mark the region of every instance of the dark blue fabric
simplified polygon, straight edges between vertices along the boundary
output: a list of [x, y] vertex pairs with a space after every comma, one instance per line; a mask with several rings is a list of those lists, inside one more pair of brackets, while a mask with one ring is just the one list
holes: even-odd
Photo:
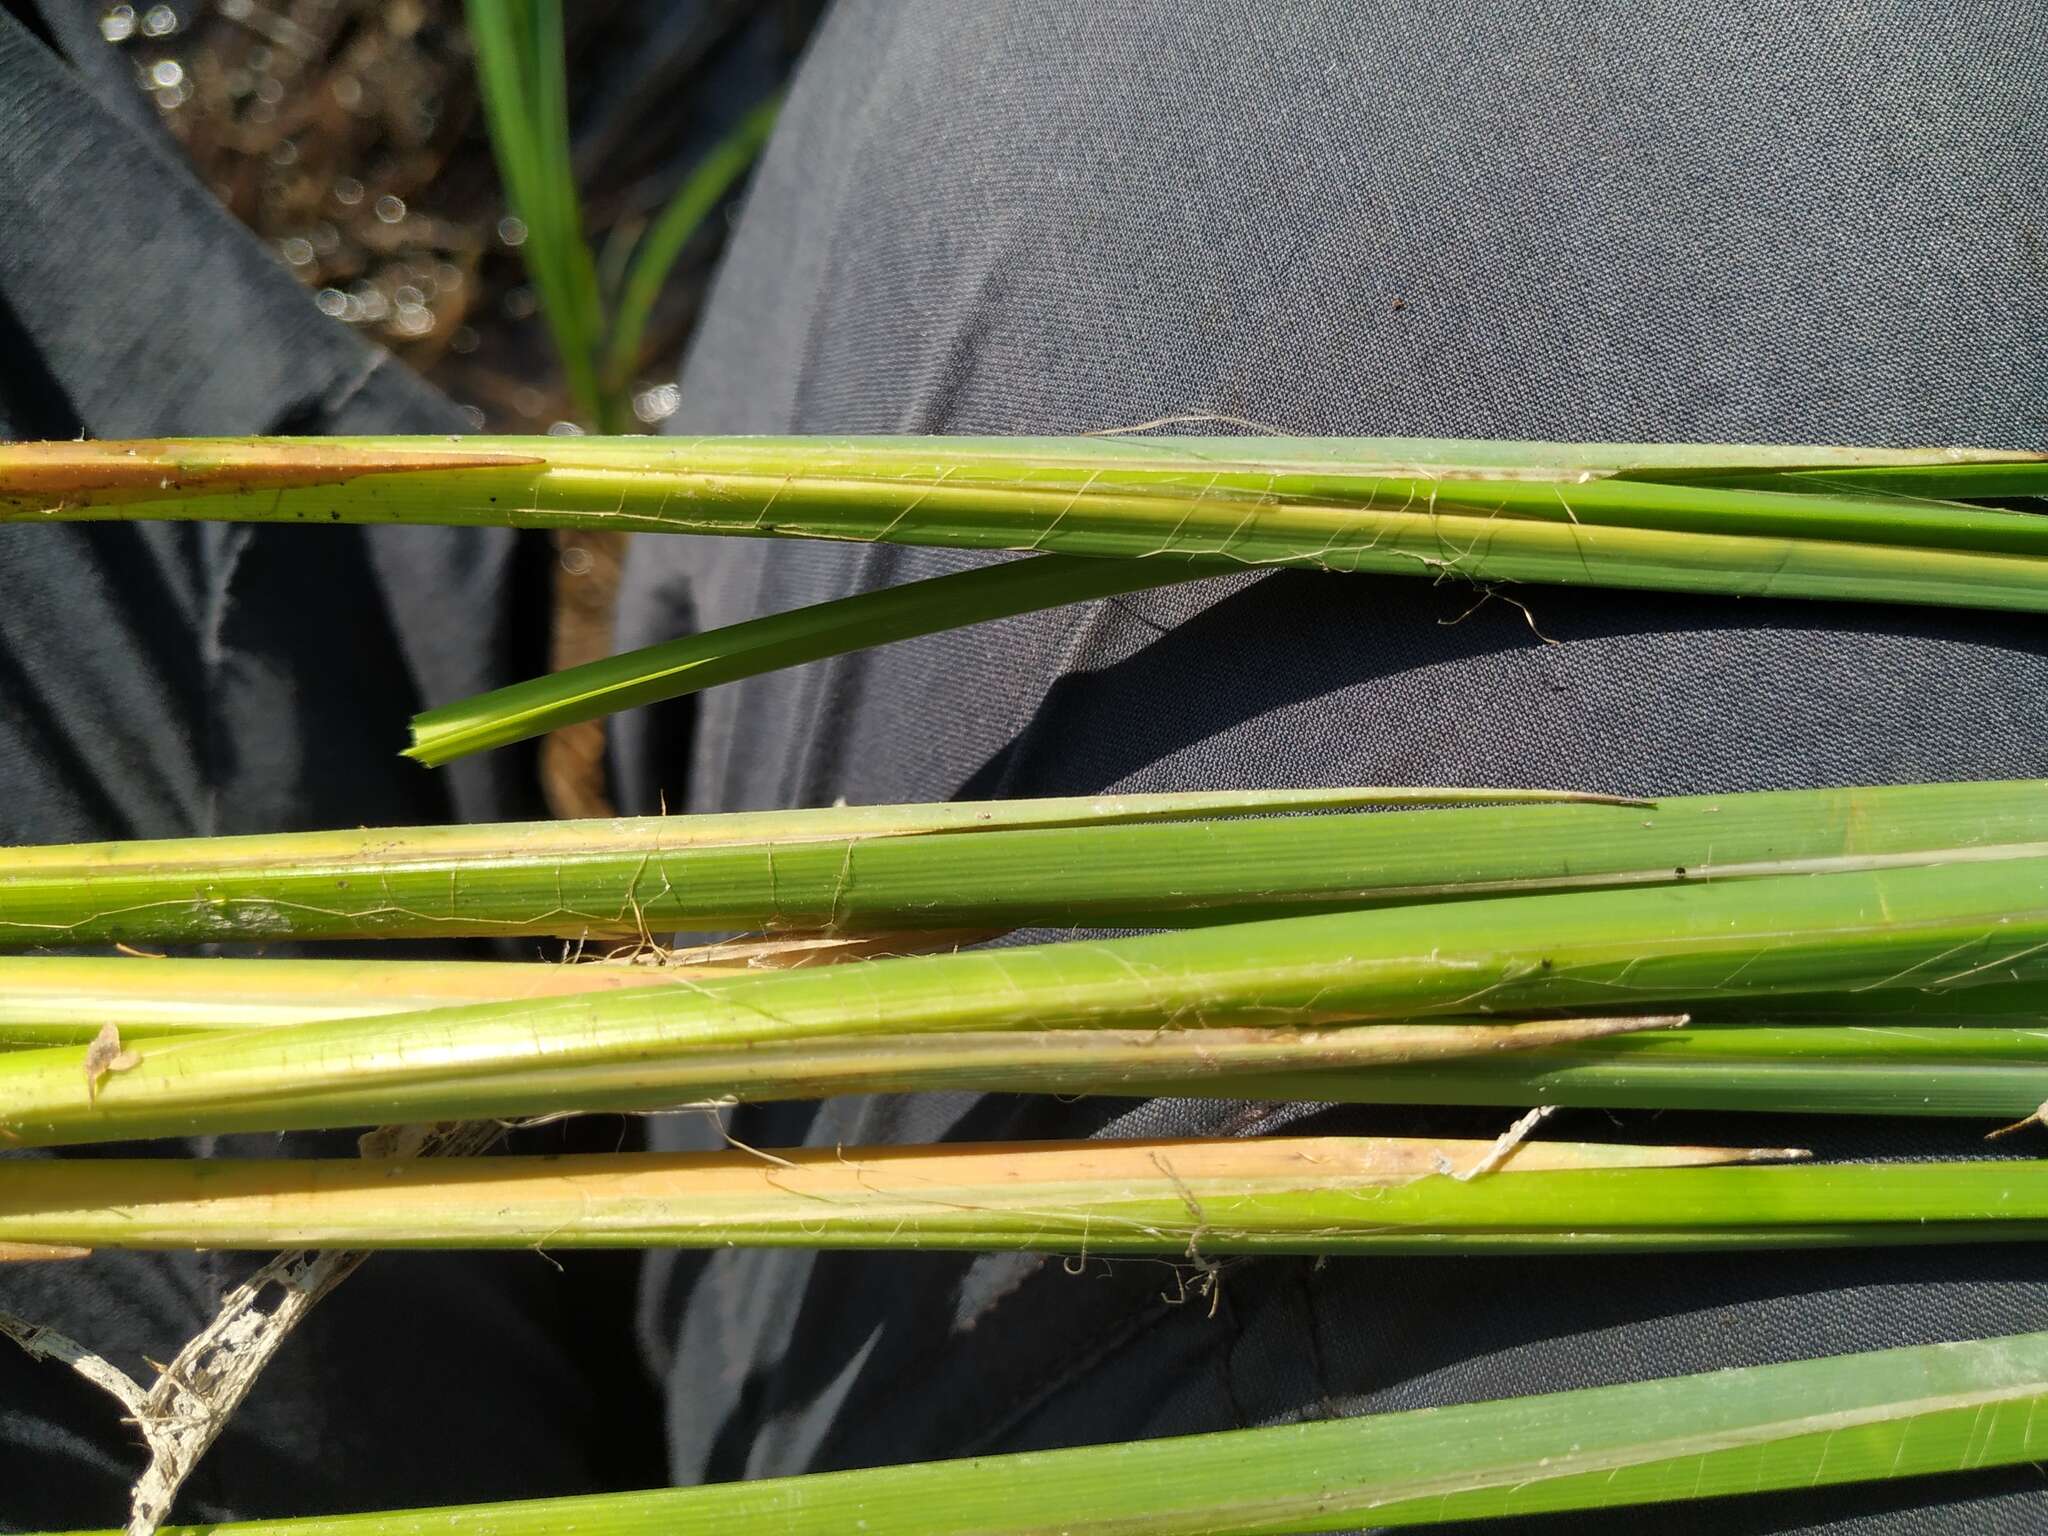
[[[1070, 432], [1213, 412], [1305, 433], [2048, 446], [2048, 13], [2035, 3], [1809, 5], [1148, 0], [841, 0], [796, 82], [684, 373], [679, 432]], [[623, 723], [619, 775], [633, 805], [719, 809], [1006, 794], [1357, 782], [1562, 784], [1647, 793], [2048, 773], [2048, 651], [2038, 624], [2012, 616], [1520, 589], [1547, 646], [1513, 606], [1418, 580], [1248, 574], [913, 642], [731, 687]], [[741, 1253], [650, 1261], [641, 1328], [668, 1381], [672, 1475], [687, 1482], [1160, 1434], [1445, 1402], [2048, 1325], [2041, 1255], [2019, 1248], [1702, 1259], [1259, 1262], [1231, 1270], [1215, 1318], [1163, 1268], [988, 1259]], [[748, 1109], [733, 1128], [749, 1144], [1329, 1126], [1492, 1134], [1506, 1114], [1085, 1103], [956, 1096]], [[640, 539], [628, 564], [623, 643], [638, 643], [967, 564], [938, 552]], [[1650, 1516], [1672, 1531], [2033, 1532], [2048, 1524], [2040, 1474], [2024, 1469], [1912, 1486], [1722, 1503]], [[1840, 1156], [1975, 1153], [1983, 1127], [1591, 1115], [1563, 1115], [1546, 1134], [1794, 1141]], [[1531, 1532], [1640, 1530], [1634, 1514], [1486, 1527]], [[703, 1126], [677, 1119], [655, 1135], [688, 1145]]]

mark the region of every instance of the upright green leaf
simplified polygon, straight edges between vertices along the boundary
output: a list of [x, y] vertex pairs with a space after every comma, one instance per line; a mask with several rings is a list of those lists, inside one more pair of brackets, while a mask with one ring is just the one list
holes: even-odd
[[603, 382], [612, 397], [623, 398], [632, 388], [634, 369], [639, 365], [645, 332], [665, 280], [693, 234], [750, 167], [768, 139], [780, 107], [780, 94], [754, 108], [698, 162], [652, 223], [634, 251], [619, 293], [605, 352]]
[[618, 430], [614, 406], [599, 387], [596, 364], [603, 326], [595, 268], [584, 234], [580, 201], [571, 173], [565, 47], [561, 0], [467, 0], [466, 11], [492, 145], [513, 211], [527, 230], [521, 250], [578, 412], [601, 430]]

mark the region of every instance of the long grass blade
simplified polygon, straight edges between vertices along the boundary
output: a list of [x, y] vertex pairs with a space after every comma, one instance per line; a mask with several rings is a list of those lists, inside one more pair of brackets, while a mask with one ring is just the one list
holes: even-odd
[[478, 64], [478, 77], [492, 144], [513, 212], [527, 228], [521, 250], [562, 365], [571, 398], [586, 421], [616, 431], [615, 406], [599, 388], [596, 363], [602, 328], [595, 268], [583, 235], [580, 205], [570, 168], [565, 46], [561, 0], [467, 0], [466, 17]]
[[[897, 807], [496, 826], [398, 829], [0, 849], [0, 946], [539, 935], [628, 940], [663, 931], [741, 929], [812, 932], [992, 931], [1028, 925], [1180, 926], [1272, 915], [1516, 893], [1654, 886], [2048, 856], [2048, 796], [2037, 781], [1683, 797], [1648, 806], [1536, 791], [1362, 789]], [[1467, 806], [1406, 815], [1262, 816], [1257, 812], [1434, 803]]]
[[535, 1536], [571, 1529], [593, 1536], [706, 1536], [770, 1529], [787, 1536], [934, 1536], [970, 1528], [981, 1536], [1253, 1536], [1422, 1525], [1882, 1481], [2037, 1461], [2048, 1444], [2038, 1410], [2048, 1404], [2048, 1333], [1866, 1353], [1383, 1415], [1137, 1442], [652, 1491], [389, 1513], [207, 1526], [209, 1536]]
[[2011, 1122], [2031, 1117], [2048, 1099], [2048, 1027], [1739, 1025], [1694, 1022], [1670, 1034], [1559, 1043], [1513, 1057], [1285, 1070], [1212, 1079], [1162, 1076], [1126, 1082], [1126, 1093], [1328, 1102], [1581, 1107], [1585, 1108], [1982, 1118]]
[[[1363, 1066], [1440, 1061], [1506, 1052], [1539, 1052], [1546, 1047], [1644, 1030], [1677, 1029], [1685, 1023], [1684, 1014], [1641, 1014], [1610, 1018], [1396, 1025], [1338, 1029], [1068, 1030], [832, 1038], [778, 1045], [693, 1051], [648, 1066], [638, 1078], [615, 1074], [612, 1094], [628, 1107], [645, 1108], [655, 1092], [669, 1105], [822, 1098], [840, 1094], [928, 1091], [1033, 1092], [1127, 1096], [1156, 1078], [1184, 1085], [1173, 1092], [1228, 1094], [1233, 1083], [1273, 1073], [1338, 1074]], [[584, 1102], [606, 1091], [587, 1069], [563, 1078], [543, 1061], [522, 1069], [478, 1074], [467, 1091], [505, 1101], [545, 1102], [566, 1085]], [[123, 1047], [133, 1053], [154, 1037], [145, 1032], [120, 1034]], [[81, 1028], [72, 1032], [72, 1043], [88, 1045], [94, 1037]], [[205, 1031], [178, 1036], [187, 1042], [208, 1037]], [[423, 1030], [437, 1029], [440, 1020], [422, 1018]]]
[[422, 713], [412, 720], [413, 743], [405, 755], [432, 766], [592, 719], [824, 657], [1063, 605], [1181, 582], [1212, 573], [1182, 565], [1043, 556], [915, 582], [778, 614], [633, 651], [523, 682]]
[[1805, 1155], [1791, 1150], [1523, 1142], [1492, 1172], [1496, 1142], [1377, 1138], [1267, 1141], [1079, 1143], [413, 1160], [60, 1159], [23, 1162], [0, 1190], [0, 1240], [57, 1247], [150, 1249], [668, 1247], [777, 1246], [827, 1249], [1012, 1251], [1205, 1259], [1238, 1254], [1640, 1251], [1822, 1247], [2039, 1240], [2048, 1236], [2048, 1161], [1732, 1167]]
[[87, 1053], [68, 1048], [0, 1053], [0, 1133], [21, 1144], [521, 1115], [585, 1108], [662, 1108], [679, 1099], [666, 1074], [694, 1052], [843, 1036], [1097, 1028], [1313, 1026], [1352, 1019], [1417, 1022], [1586, 1009], [1638, 1015], [1680, 998], [1751, 1001], [1811, 992], [1947, 988], [2048, 978], [2048, 857], [1617, 890], [1601, 890], [1338, 913], [1116, 939], [977, 951], [396, 1016], [318, 1022], [147, 1045], [90, 1093]]
[[1584, 1246], [1710, 1246], [2022, 1238], [2048, 1234], [2048, 1164], [2022, 1163], [1748, 1170], [1695, 1180], [1701, 1168], [1803, 1156], [1788, 1150], [1525, 1142], [1501, 1155], [1492, 1141], [1325, 1137], [1265, 1140], [1100, 1142], [415, 1160], [41, 1159], [19, 1165], [0, 1192], [0, 1241], [52, 1246], [148, 1248], [731, 1246], [1000, 1249], [1166, 1256], [1431, 1250], [1467, 1246], [1528, 1251]]
[[[1099, 1030], [876, 1036], [692, 1053], [659, 1071], [675, 1102], [789, 1100], [853, 1093], [951, 1091], [1257, 1098], [1332, 1102], [1461, 1104], [1970, 1117], [2021, 1120], [2048, 1099], [2048, 1014], [2040, 988], [1986, 988], [1898, 994], [1922, 1023], [1766, 1025], [1695, 1021], [1675, 1034], [1685, 1012], [1560, 1020], [1320, 1029]], [[89, 1045], [110, 1022], [128, 1048], [157, 1039], [592, 990], [678, 985], [670, 973], [651, 966], [434, 962], [170, 960], [148, 962], [34, 958], [0, 960], [0, 1050]], [[1940, 1022], [1981, 1008], [2011, 1008], [2032, 1025]], [[544, 1070], [522, 1091], [539, 1102], [551, 1086]], [[1779, 1011], [1796, 1016], [1810, 999], [1795, 998]]]
[[[397, 471], [391, 455], [420, 448], [414, 439], [27, 445], [0, 454], [0, 517], [27, 519], [118, 517], [450, 523], [868, 540], [1128, 559], [1158, 558], [1752, 595], [1918, 602], [2036, 611], [2048, 610], [2048, 522], [2029, 514], [1919, 499], [1905, 488], [2040, 494], [2048, 485], [2048, 462], [2022, 454], [1452, 443], [1326, 439], [869, 439], [474, 439], [475, 468]], [[250, 495], [248, 478], [318, 463], [326, 481]], [[1884, 492], [1852, 479], [1813, 481], [1814, 474], [1889, 466], [1899, 473]], [[103, 484], [111, 460], [131, 476], [114, 489]], [[1758, 489], [1730, 471], [1761, 471], [1771, 489]], [[132, 476], [138, 463], [158, 472], [154, 487]], [[1962, 469], [1988, 467], [1974, 485]]]

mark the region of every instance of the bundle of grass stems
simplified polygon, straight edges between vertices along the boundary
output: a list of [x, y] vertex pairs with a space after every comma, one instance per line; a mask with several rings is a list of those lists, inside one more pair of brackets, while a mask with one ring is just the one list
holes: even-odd
[[[2029, 1241], [2048, 1235], [2048, 1164], [2023, 1157], [1843, 1167], [1782, 1147], [1578, 1143], [1535, 1131], [1550, 1109], [1588, 1107], [2033, 1120], [2048, 1097], [2048, 799], [2035, 781], [1634, 798], [1492, 787], [1288, 789], [338, 832], [0, 849], [0, 1140], [18, 1148], [333, 1127], [444, 1127], [384, 1138], [376, 1160], [107, 1158], [17, 1160], [0, 1190], [0, 1257], [54, 1261], [104, 1248], [306, 1250], [764, 1245], [1139, 1255], [1204, 1266], [1235, 1255], [1590, 1252]], [[1265, 565], [1708, 592], [2048, 610], [2048, 524], [2015, 507], [2048, 491], [2048, 462], [1993, 453], [1179, 438], [602, 440], [88, 442], [0, 447], [0, 520], [179, 518], [432, 523], [868, 539], [1025, 553], [1025, 557], [692, 637], [428, 712], [411, 754], [429, 765], [783, 665], [1093, 597]], [[1342, 1422], [700, 1489], [220, 1528], [285, 1532], [789, 1529], [1177, 1532], [1335, 1530], [1904, 1476], [2031, 1459], [2034, 1410], [2048, 1393], [2048, 1335], [1918, 1348]], [[431, 1154], [482, 1149], [500, 1126], [543, 1117], [840, 1094], [960, 1090], [1497, 1106], [1498, 1140], [1332, 1137], [534, 1157]], [[194, 946], [387, 940], [388, 960], [194, 958]], [[407, 959], [411, 941], [511, 937], [562, 941], [549, 961]], [[154, 1528], [195, 1456], [142, 1415], [156, 1479], [129, 1529]], [[17, 1340], [77, 1362], [91, 1350], [0, 1319]], [[1022, 929], [1131, 935], [986, 945]], [[693, 951], [654, 941], [679, 929], [735, 936]]]

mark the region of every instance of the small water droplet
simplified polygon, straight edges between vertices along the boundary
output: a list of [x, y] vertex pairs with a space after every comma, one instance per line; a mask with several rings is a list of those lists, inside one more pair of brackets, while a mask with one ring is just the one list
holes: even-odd
[[338, 104], [345, 110], [353, 113], [362, 106], [364, 92], [360, 80], [351, 75], [339, 75], [332, 82], [331, 89]]
[[580, 425], [566, 420], [558, 420], [549, 424], [546, 430], [548, 436], [578, 436], [585, 435], [584, 430]]
[[392, 194], [379, 195], [373, 206], [376, 217], [385, 224], [397, 224], [406, 217], [406, 205], [402, 199]]
[[351, 177], [341, 177], [335, 182], [332, 191], [336, 200], [346, 206], [353, 206], [360, 202], [365, 192], [363, 184]]
[[259, 80], [256, 90], [256, 94], [260, 102], [274, 107], [284, 99], [285, 89], [283, 82], [273, 76], [266, 76]]
[[517, 247], [527, 239], [528, 230], [524, 221], [514, 215], [507, 215], [498, 221], [496, 229], [499, 238], [506, 246]]
[[324, 314], [332, 318], [340, 319], [346, 315], [350, 307], [349, 297], [340, 290], [332, 287], [320, 289], [315, 298], [316, 307]]
[[462, 404], [458, 408], [470, 430], [480, 432], [487, 426], [487, 420], [484, 412], [478, 407], [472, 404]]
[[537, 312], [538, 304], [537, 298], [531, 286], [523, 285], [506, 291], [502, 303], [502, 308], [507, 317], [516, 320], [529, 318]]
[[456, 353], [466, 355], [475, 352], [480, 342], [478, 334], [472, 327], [460, 326], [449, 337], [449, 348]]
[[140, 27], [143, 35], [150, 38], [161, 38], [171, 34], [177, 30], [180, 20], [170, 5], [159, 4], [150, 7], [142, 16]]
[[410, 336], [424, 335], [433, 329], [433, 315], [423, 304], [402, 302], [397, 305], [393, 322], [394, 327], [400, 334]]
[[184, 71], [180, 62], [174, 59], [166, 59], [156, 62], [149, 71], [150, 84], [161, 90], [173, 89], [184, 81]]
[[132, 38], [136, 29], [136, 16], [132, 5], [123, 4], [112, 7], [101, 16], [99, 25], [103, 38], [110, 43], [120, 43]]
[[307, 266], [315, 259], [315, 253], [312, 243], [303, 237], [294, 236], [281, 241], [279, 249], [285, 261], [294, 266]]
[[638, 420], [650, 425], [663, 420], [674, 414], [680, 404], [680, 391], [678, 385], [667, 383], [640, 392], [633, 398], [633, 410]]

